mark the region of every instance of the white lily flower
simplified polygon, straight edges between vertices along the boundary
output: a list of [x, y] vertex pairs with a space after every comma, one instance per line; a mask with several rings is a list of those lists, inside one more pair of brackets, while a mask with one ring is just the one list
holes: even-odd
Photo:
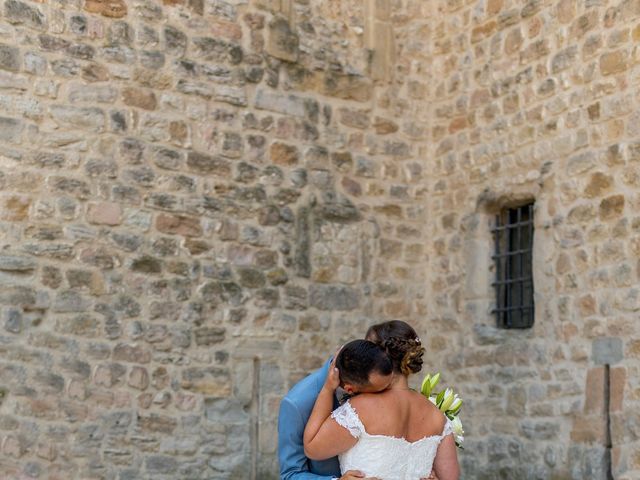
[[454, 391], [449, 388], [447, 388], [445, 392], [444, 398], [440, 408], [441, 411], [446, 412], [451, 406], [454, 400], [454, 396], [453, 392]]
[[455, 440], [457, 445], [459, 446], [463, 443], [464, 439], [464, 432], [463, 428], [462, 423], [459, 418], [460, 417], [453, 417], [455, 418], [451, 421], [453, 427]]
[[454, 411], [461, 405], [462, 401], [457, 394], [455, 394], [454, 399], [449, 409], [450, 410]]
[[423, 380], [420, 391], [424, 396], [451, 420], [454, 432], [454, 437], [457, 447], [462, 448], [462, 443], [464, 440], [464, 431], [462, 427], [462, 423], [458, 416], [463, 403], [463, 400], [454, 392], [452, 388], [447, 388], [439, 392], [433, 392], [434, 388], [440, 380], [440, 372], [434, 375], [427, 374]]

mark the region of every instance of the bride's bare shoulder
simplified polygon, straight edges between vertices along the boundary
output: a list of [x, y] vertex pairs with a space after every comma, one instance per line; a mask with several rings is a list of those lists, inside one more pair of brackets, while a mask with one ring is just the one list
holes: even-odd
[[433, 403], [421, 394], [415, 396], [416, 400], [416, 404], [421, 417], [430, 424], [435, 426], [436, 429], [444, 428], [446, 420], [444, 413], [439, 410]]
[[389, 399], [385, 398], [385, 396], [378, 393], [361, 393], [350, 399], [350, 403], [359, 415], [368, 418], [371, 414], [375, 415], [375, 412], [379, 411], [382, 408], [386, 409], [389, 408]]
[[379, 403], [381, 400], [380, 394], [374, 393], [361, 393], [351, 398], [349, 401], [356, 410], [358, 407], [363, 408]]

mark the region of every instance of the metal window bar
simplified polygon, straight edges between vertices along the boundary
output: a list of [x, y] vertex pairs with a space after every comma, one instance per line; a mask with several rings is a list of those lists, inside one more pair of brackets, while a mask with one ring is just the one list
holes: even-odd
[[496, 291], [496, 307], [493, 311], [496, 315], [498, 326], [504, 328], [530, 328], [533, 324], [534, 319], [533, 282], [532, 274], [533, 224], [533, 204], [529, 204], [511, 209], [507, 209], [496, 216], [496, 223], [492, 231], [495, 238], [495, 253], [492, 257], [496, 266], [496, 280], [493, 284]]

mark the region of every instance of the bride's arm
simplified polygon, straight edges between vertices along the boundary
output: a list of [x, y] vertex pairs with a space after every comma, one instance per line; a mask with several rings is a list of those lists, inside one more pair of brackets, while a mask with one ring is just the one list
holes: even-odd
[[325, 383], [317, 398], [313, 409], [305, 428], [303, 438], [305, 455], [309, 458], [315, 460], [322, 460], [333, 457], [349, 449], [356, 443], [357, 439], [352, 436], [347, 429], [339, 425], [331, 416], [335, 391], [339, 384], [339, 373], [335, 366], [335, 356], [329, 368]]
[[449, 434], [440, 442], [434, 462], [433, 468], [437, 476], [438, 480], [458, 480], [460, 473], [455, 442], [453, 434]]

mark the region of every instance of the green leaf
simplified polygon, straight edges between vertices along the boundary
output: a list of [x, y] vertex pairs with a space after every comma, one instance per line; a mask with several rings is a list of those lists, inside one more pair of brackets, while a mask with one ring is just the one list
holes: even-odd
[[431, 376], [429, 373], [423, 380], [421, 387], [421, 392], [424, 396], [429, 397], [432, 389], [430, 381], [431, 380]]
[[440, 373], [438, 372], [432, 377], [430, 381], [431, 389], [436, 388], [434, 387], [438, 384], [440, 377]]

